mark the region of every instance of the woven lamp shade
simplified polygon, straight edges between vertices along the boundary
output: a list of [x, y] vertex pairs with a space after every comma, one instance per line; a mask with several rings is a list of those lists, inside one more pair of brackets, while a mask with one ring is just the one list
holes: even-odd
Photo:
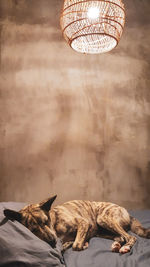
[[63, 7], [60, 19], [60, 23], [61, 27], [64, 37], [68, 43], [72, 48], [78, 52], [84, 53], [88, 53], [93, 54], [107, 52], [113, 49], [118, 43], [120, 39], [122, 34], [125, 21], [125, 14], [124, 5], [121, 0], [64, 0]]

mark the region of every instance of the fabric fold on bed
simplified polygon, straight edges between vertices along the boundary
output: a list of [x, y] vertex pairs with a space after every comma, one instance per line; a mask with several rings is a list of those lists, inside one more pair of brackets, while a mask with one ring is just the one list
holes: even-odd
[[17, 221], [12, 221], [4, 219], [3, 210], [7, 208], [19, 210], [26, 204], [20, 203], [13, 203], [7, 202], [9, 203], [1, 203], [0, 206], [0, 266], [34, 266], [43, 266], [48, 267], [46, 266], [57, 267], [64, 267], [62, 254], [61, 253], [61, 243], [59, 242], [54, 250], [50, 245], [45, 242], [41, 240], [32, 233], [25, 227]]

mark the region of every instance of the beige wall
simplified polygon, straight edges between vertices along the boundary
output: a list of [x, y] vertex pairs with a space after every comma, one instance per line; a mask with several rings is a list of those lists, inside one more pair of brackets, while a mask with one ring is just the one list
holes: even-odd
[[59, 25], [59, 15], [62, 1], [58, 0], [18, 0], [0, 0], [1, 20], [0, 32], [1, 36], [0, 57], [1, 76], [0, 81], [0, 201], [18, 201], [35, 202], [54, 194], [58, 194], [57, 203], [72, 199], [85, 199], [116, 202], [128, 208], [150, 208], [150, 105], [149, 58], [150, 50], [149, 45], [150, 5], [149, 0], [142, 1], [136, 0], [125, 0], [127, 18], [124, 32], [118, 47], [106, 54], [94, 55], [86, 55], [75, 52], [66, 44], [62, 36]]

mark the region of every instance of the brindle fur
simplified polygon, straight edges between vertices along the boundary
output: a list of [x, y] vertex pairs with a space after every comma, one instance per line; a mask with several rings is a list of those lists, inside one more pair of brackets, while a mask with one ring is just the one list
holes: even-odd
[[75, 250], [82, 250], [88, 247], [88, 242], [90, 238], [98, 236], [112, 239], [114, 241], [111, 248], [113, 252], [128, 253], [136, 241], [136, 237], [128, 234], [127, 230], [131, 230], [138, 235], [146, 238], [150, 238], [150, 229], [143, 228], [139, 221], [129, 215], [126, 209], [115, 204], [104, 202], [94, 202], [79, 200], [70, 201], [51, 209], [51, 205], [57, 196], [51, 198], [38, 204], [32, 204], [25, 207], [18, 212], [16, 211], [5, 209], [4, 212], [5, 216], [9, 219], [18, 221], [28, 228], [33, 233], [43, 240], [47, 242], [54, 248], [59, 237], [62, 241], [63, 245], [63, 250], [65, 250], [71, 246]]

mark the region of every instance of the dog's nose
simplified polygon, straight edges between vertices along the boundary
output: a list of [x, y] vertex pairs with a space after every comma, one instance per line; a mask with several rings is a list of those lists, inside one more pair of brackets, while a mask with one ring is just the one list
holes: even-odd
[[57, 247], [56, 246], [56, 240], [51, 240], [49, 243], [52, 247], [53, 248]]

